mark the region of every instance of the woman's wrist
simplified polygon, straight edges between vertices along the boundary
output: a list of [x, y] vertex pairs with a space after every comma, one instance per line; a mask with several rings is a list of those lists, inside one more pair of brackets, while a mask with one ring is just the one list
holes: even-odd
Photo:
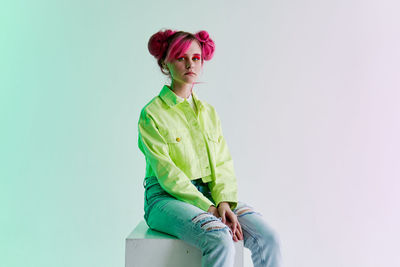
[[225, 201], [221, 202], [218, 204], [218, 207], [226, 205], [229, 207], [230, 207], [230, 203]]

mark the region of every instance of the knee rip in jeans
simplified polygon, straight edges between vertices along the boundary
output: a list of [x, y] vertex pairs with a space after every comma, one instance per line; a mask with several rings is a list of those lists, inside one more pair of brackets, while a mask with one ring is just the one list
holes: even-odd
[[204, 212], [199, 214], [192, 218], [192, 222], [195, 223], [200, 224], [200, 227], [208, 232], [213, 231], [219, 231], [227, 229], [230, 231], [229, 227], [223, 223], [222, 222], [221, 220], [210, 213], [206, 212]]
[[246, 205], [248, 206], [244, 206], [236, 209], [235, 208], [234, 213], [238, 216], [236, 217], [240, 217], [244, 215], [249, 214], [255, 213], [261, 215], [261, 214], [255, 211], [253, 207]]

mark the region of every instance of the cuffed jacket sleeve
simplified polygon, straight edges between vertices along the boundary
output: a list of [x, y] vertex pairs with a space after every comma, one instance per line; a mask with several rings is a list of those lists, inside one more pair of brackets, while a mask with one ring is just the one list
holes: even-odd
[[216, 150], [215, 179], [210, 182], [209, 185], [212, 197], [217, 206], [221, 202], [229, 202], [230, 206], [232, 210], [236, 208], [238, 203], [237, 192], [237, 183], [236, 176], [234, 170], [233, 161], [228, 147], [222, 131], [221, 124], [220, 120], [217, 114], [215, 113], [217, 123], [217, 127], [219, 132], [219, 144]]
[[176, 198], [183, 201], [195, 205], [206, 212], [213, 203], [198, 190], [192, 183], [185, 173], [181, 171], [171, 159], [169, 155], [169, 149], [168, 144], [160, 133], [154, 121], [149, 114], [142, 110], [138, 124], [138, 140], [139, 144], [142, 148], [146, 158], [146, 163], [150, 164], [155, 173], [162, 188], [167, 192]]

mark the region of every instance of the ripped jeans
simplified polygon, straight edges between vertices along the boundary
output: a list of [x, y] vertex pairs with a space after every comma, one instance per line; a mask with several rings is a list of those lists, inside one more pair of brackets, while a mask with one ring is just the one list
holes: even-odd
[[[149, 228], [172, 235], [198, 248], [202, 251], [202, 259], [201, 266], [206, 267], [232, 267], [234, 263], [234, 256], [235, 250], [230, 228], [226, 225], [222, 223], [221, 219], [193, 205], [177, 199], [162, 189], [155, 176], [145, 178], [143, 185], [145, 189], [144, 206], [145, 213], [144, 217]], [[277, 234], [264, 220], [261, 214], [252, 207], [243, 202], [238, 201], [238, 205], [233, 211], [237, 216], [239, 222], [242, 228], [244, 242], [244, 246], [250, 250], [254, 267], [276, 267], [281, 266], [281, 256], [279, 240]], [[212, 198], [208, 186], [199, 179], [192, 181], [196, 188], [215, 204]]]

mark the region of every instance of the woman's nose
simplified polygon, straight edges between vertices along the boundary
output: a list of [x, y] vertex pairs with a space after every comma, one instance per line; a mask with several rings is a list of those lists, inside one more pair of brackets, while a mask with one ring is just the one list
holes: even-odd
[[187, 60], [186, 67], [187, 68], [188, 68], [192, 67], [193, 63], [193, 61], [189, 60], [188, 62]]

